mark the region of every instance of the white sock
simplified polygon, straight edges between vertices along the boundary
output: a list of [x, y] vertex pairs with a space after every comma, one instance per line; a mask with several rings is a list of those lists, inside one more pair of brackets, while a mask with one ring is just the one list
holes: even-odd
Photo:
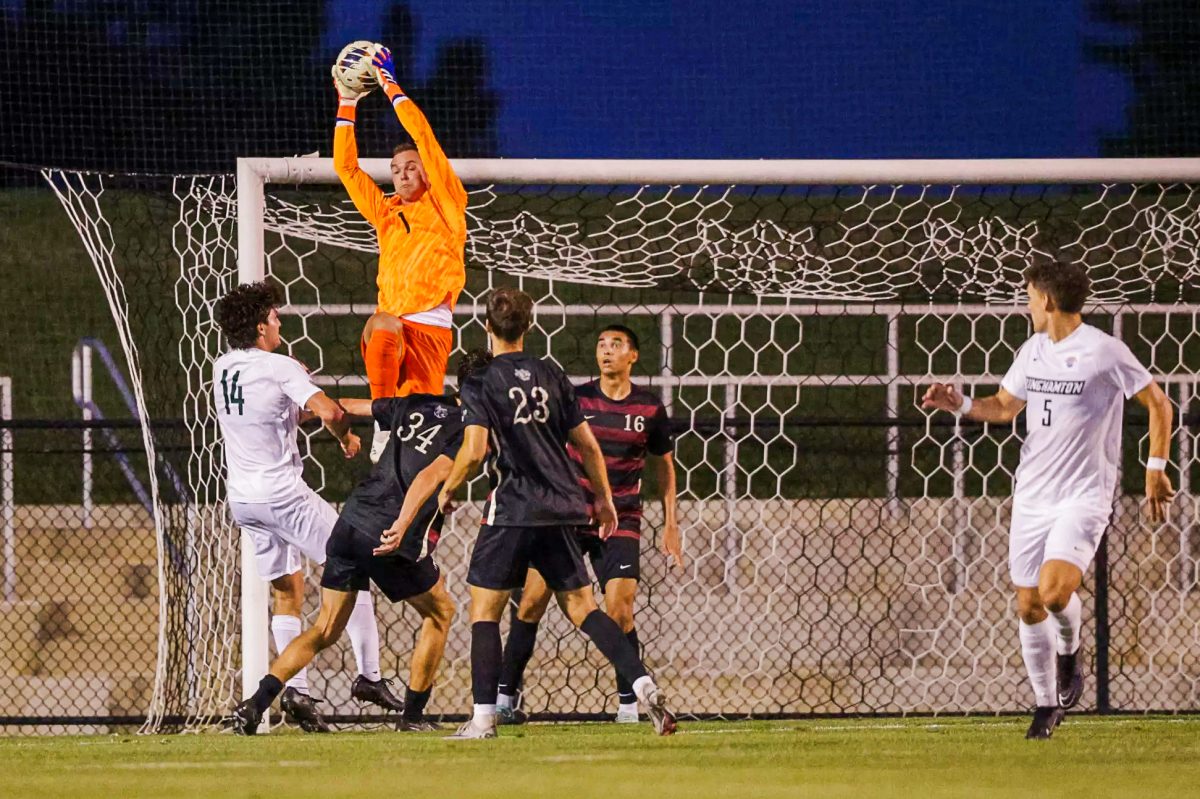
[[497, 708], [513, 709], [515, 702], [515, 696], [502, 693], [499, 693], [497, 697]]
[[492, 704], [474, 704], [473, 709], [473, 721], [476, 727], [490, 727], [494, 721], [496, 713], [496, 705]]
[[654, 685], [653, 679], [648, 675], [639, 678], [632, 683], [632, 687], [636, 696], [640, 698], [644, 697], [644, 690], [649, 687]]
[[[302, 627], [302, 623], [299, 617], [287, 615], [273, 615], [271, 619], [271, 630], [275, 645], [277, 657], [283, 652], [291, 641], [300, 635]], [[285, 687], [294, 688], [304, 694], [308, 694], [307, 669], [303, 668], [285, 683]]]
[[375, 682], [381, 678], [380, 665], [379, 637], [372, 596], [369, 590], [358, 592], [355, 605], [346, 625], [346, 631], [350, 639], [359, 674], [368, 680]]
[[619, 713], [628, 713], [637, 714], [639, 711], [639, 705], [635, 702], [630, 704], [620, 703], [619, 706]]
[[1055, 622], [1048, 617], [1041, 622], [1033, 625], [1020, 621], [1019, 630], [1023, 658], [1038, 707], [1052, 707], [1058, 705], [1056, 676], [1055, 646], [1056, 642]]
[[1066, 607], [1060, 612], [1051, 614], [1056, 623], [1057, 630], [1056, 643], [1056, 652], [1060, 655], [1074, 654], [1080, 646], [1081, 620], [1081, 602], [1077, 593], [1073, 593]]

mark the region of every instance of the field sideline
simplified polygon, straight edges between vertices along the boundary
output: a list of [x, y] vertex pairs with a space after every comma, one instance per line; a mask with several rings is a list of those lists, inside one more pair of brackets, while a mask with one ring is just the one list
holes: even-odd
[[501, 739], [489, 742], [448, 742], [440, 734], [350, 733], [322, 736], [284, 732], [247, 740], [224, 734], [184, 736], [0, 737], [0, 795], [15, 797], [109, 796], [134, 797], [356, 797], [394, 795], [472, 799], [476, 797], [713, 797], [743, 799], [766, 797], [1027, 797], [1040, 794], [1106, 797], [1194, 795], [1200, 776], [1200, 717], [1078, 717], [1065, 724], [1050, 742], [1023, 741], [1027, 718], [883, 719], [689, 723], [674, 739], [653, 738], [647, 723], [632, 729], [608, 724], [537, 725], [503, 730]]

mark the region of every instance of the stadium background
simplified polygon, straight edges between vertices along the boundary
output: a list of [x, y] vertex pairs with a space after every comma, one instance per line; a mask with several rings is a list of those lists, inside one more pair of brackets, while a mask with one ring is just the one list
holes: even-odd
[[[1200, 146], [1196, 20], [1185, 3], [1039, 3], [1008, 6], [912, 3], [847, 11], [841, 4], [766, 3], [734, 16], [717, 3], [479, 3], [465, 12], [437, 3], [306, 2], [238, 4], [225, 1], [183, 3], [0, 2], [0, 39], [11, 80], [0, 87], [0, 274], [5, 278], [0, 375], [12, 376], [11, 471], [17, 536], [0, 646], [6, 679], [0, 721], [25, 729], [139, 721], [145, 710], [157, 643], [153, 532], [112, 452], [121, 450], [133, 472], [146, 473], [139, 433], [108, 379], [97, 380], [95, 403], [113, 418], [107, 426], [91, 423], [97, 517], [90, 528], [80, 523], [82, 424], [71, 390], [71, 350], [86, 336], [106, 341], [124, 370], [115, 331], [88, 254], [35, 166], [139, 176], [114, 180], [112, 231], [135, 279], [126, 286], [140, 337], [162, 342], [154, 378], [164, 383], [160, 417], [167, 452], [184, 453], [187, 443], [170, 387], [179, 323], [163, 300], [174, 210], [160, 175], [231, 172], [236, 156], [327, 153], [332, 111], [326, 66], [344, 39], [377, 37], [398, 51], [405, 84], [425, 109], [451, 157], [1026, 157], [1195, 155]], [[772, 465], [743, 487], [750, 498], [882, 498], [888, 447], [879, 388], [812, 391], [794, 411], [811, 424], [791, 433], [789, 453], [805, 452], [793, 469]], [[787, 330], [729, 324], [711, 335], [721, 353], [676, 353], [700, 359], [775, 350], [762, 368], [794, 374], [879, 372], [878, 320], [805, 320], [804, 345], [787, 351], [779, 342]], [[808, 592], [835, 602], [853, 598], [854, 541], [774, 577], [786, 581], [834, 571], [833, 583]], [[861, 688], [848, 697], [829, 687], [822, 703], [805, 694], [759, 712], [897, 710]], [[717, 492], [719, 457], [701, 442], [682, 443], [693, 499]], [[557, 300], [638, 305], [693, 302], [695, 294], [671, 289], [636, 297], [558, 286]], [[385, 107], [368, 102], [361, 126], [364, 151], [381, 155], [396, 132]], [[362, 302], [370, 281], [369, 257], [327, 275], [328, 292]], [[354, 372], [354, 321], [316, 320], [310, 336], [339, 344]], [[945, 495], [953, 488], [903, 473], [900, 496]], [[591, 373], [589, 346], [555, 352], [573, 374]], [[1197, 648], [1169, 653], [1179, 680], [1194, 681]], [[325, 469], [327, 498], [341, 499], [354, 472]], [[1165, 560], [1190, 595], [1195, 563]], [[661, 343], [651, 319], [634, 319], [651, 352]], [[1020, 686], [1010, 655], [999, 653], [1002, 683]], [[1005, 327], [985, 335], [1014, 343], [1024, 331]], [[598, 704], [570, 700], [567, 711], [596, 712]], [[1184, 350], [1185, 367], [1199, 364], [1194, 340]], [[902, 359], [923, 356], [916, 334]], [[725, 418], [715, 406], [707, 423], [721, 429]], [[1138, 491], [1137, 471], [1129, 469], [1125, 490]], [[471, 279], [476, 291], [491, 279], [475, 270]], [[996, 618], [997, 636], [1010, 633], [1009, 619]], [[1141, 694], [1119, 709], [1140, 709]], [[581, 333], [596, 320], [576, 320]]]

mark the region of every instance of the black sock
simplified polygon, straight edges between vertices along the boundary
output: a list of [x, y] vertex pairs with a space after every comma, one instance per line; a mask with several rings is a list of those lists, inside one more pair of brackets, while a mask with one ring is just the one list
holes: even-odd
[[[631, 704], [637, 701], [631, 682], [623, 678], [618, 670], [616, 676], [616, 680], [619, 702], [623, 704]], [[635, 653], [638, 653], [640, 658], [640, 646], [637, 634], [636, 628], [625, 633], [627, 639], [634, 649]]]
[[474, 703], [496, 705], [502, 655], [502, 646], [498, 622], [480, 621], [472, 625], [471, 659], [472, 669], [472, 691]]
[[499, 692], [515, 697], [522, 685], [524, 672], [535, 648], [538, 626], [538, 622], [527, 622], [514, 618], [512, 622], [503, 654], [503, 660], [499, 682]]
[[282, 692], [284, 685], [278, 678], [268, 673], [260, 682], [258, 688], [251, 698], [256, 709], [261, 713], [266, 712], [276, 697]]
[[410, 688], [406, 690], [405, 705], [403, 712], [403, 718], [407, 721], [419, 721], [423, 718], [425, 708], [431, 696], [431, 689], [423, 691], [414, 691]]
[[615, 667], [619, 675], [623, 676], [631, 684], [648, 673], [640, 659], [637, 651], [613, 620], [603, 612], [597, 609], [588, 614], [579, 629], [592, 640], [600, 651]]

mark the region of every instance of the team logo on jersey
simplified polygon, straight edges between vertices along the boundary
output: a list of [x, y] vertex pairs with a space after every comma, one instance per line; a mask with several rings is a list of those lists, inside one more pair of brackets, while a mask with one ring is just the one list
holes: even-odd
[[445, 406], [437, 406], [434, 411], [435, 417], [439, 419], [444, 419], [448, 417], [449, 411]]
[[514, 372], [515, 376], [524, 381], [529, 381], [531, 378], [531, 372], [525, 369], [516, 369]]
[[1086, 381], [1078, 380], [1056, 380], [1032, 377], [1026, 377], [1026, 392], [1062, 395], [1082, 395]]
[[1066, 359], [1065, 364], [1067, 368], [1074, 368], [1078, 361], [1077, 357], [1073, 356], [1070, 356]]

